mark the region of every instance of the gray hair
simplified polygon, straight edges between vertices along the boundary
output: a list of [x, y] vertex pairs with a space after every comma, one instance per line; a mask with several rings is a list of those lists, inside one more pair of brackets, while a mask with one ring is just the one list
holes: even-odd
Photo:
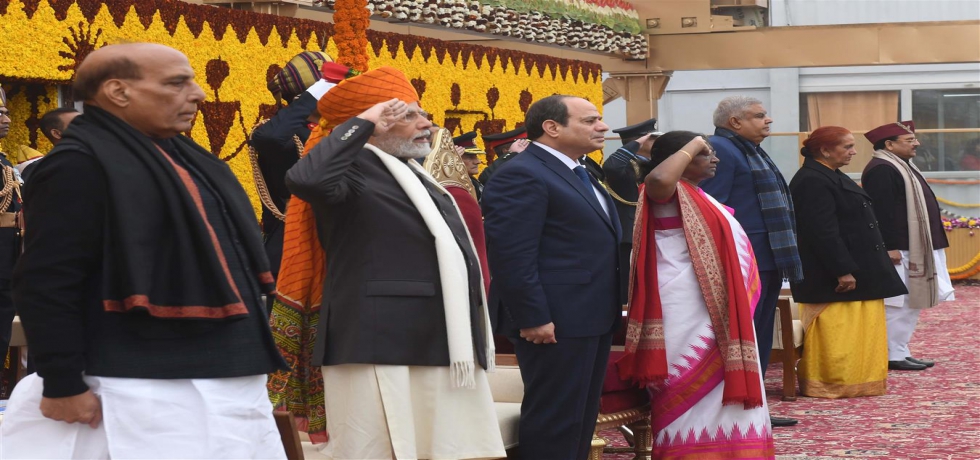
[[745, 111], [752, 105], [761, 105], [763, 102], [755, 98], [744, 96], [729, 96], [720, 101], [713, 115], [713, 122], [716, 127], [729, 128], [729, 121], [731, 117], [741, 118]]

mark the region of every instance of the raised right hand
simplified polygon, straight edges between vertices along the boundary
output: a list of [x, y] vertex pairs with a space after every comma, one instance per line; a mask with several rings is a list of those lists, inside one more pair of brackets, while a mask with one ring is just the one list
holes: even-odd
[[84, 393], [73, 396], [58, 398], [52, 398], [42, 397], [40, 408], [42, 415], [47, 418], [68, 423], [87, 423], [92, 429], [97, 428], [102, 419], [102, 410], [100, 401], [90, 389]]
[[397, 123], [402, 120], [408, 111], [408, 104], [396, 98], [376, 104], [370, 108], [358, 115], [359, 118], [369, 121], [375, 124], [374, 135], [384, 134], [389, 130]]

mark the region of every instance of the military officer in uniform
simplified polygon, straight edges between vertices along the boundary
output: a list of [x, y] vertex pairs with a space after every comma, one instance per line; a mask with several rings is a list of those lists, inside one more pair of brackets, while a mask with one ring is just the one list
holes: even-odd
[[479, 166], [484, 163], [485, 152], [477, 147], [474, 142], [476, 135], [475, 130], [456, 137], [452, 138], [452, 142], [456, 149], [456, 153], [458, 153], [467, 169], [467, 173], [475, 192], [475, 198], [479, 202], [482, 197], [484, 185], [478, 180]]
[[[622, 230], [622, 239], [620, 243], [620, 263], [621, 273], [629, 273], [629, 268], [639, 184], [645, 179], [639, 176], [642, 166], [648, 162], [653, 143], [662, 133], [656, 131], [656, 118], [641, 123], [614, 130], [621, 137], [623, 145], [605, 160], [602, 167], [605, 176], [604, 185], [614, 200]], [[625, 276], [621, 278], [621, 298], [626, 299], [628, 294], [629, 277]]]
[[487, 135], [483, 136], [484, 144], [487, 149], [492, 149], [496, 155], [496, 159], [480, 174], [479, 181], [485, 186], [492, 175], [499, 167], [522, 151], [528, 146], [529, 142], [526, 138], [526, 128], [522, 127], [503, 133]]
[[[17, 214], [20, 210], [21, 204], [19, 176], [4, 152], [0, 151], [0, 208], [0, 348], [5, 357], [11, 337], [13, 319], [16, 314], [11, 295], [11, 281], [12, 271], [20, 252], [20, 233]], [[4, 90], [0, 87], [0, 140], [8, 136], [11, 122], [7, 105], [7, 99]]]

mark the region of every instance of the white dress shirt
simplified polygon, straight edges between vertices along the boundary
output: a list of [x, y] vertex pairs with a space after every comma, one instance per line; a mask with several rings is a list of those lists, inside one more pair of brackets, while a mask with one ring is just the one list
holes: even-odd
[[[534, 142], [534, 144], [540, 147], [557, 158], [568, 167], [573, 170], [577, 167], [585, 168], [585, 166], [573, 160], [568, 156], [550, 147], [540, 143]], [[597, 200], [605, 213], [609, 217], [609, 209], [605, 194], [596, 187], [593, 182], [592, 188]]]

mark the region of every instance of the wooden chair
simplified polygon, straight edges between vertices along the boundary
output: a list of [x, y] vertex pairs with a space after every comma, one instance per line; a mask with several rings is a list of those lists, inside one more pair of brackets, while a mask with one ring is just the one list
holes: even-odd
[[294, 415], [292, 413], [284, 411], [275, 411], [273, 413], [284, 447], [287, 460], [305, 460], [302, 444], [297, 427]]
[[[796, 306], [789, 295], [780, 295], [777, 304], [777, 320], [775, 324], [773, 347], [770, 357], [770, 362], [780, 361], [783, 365], [783, 401], [795, 401], [797, 393], [797, 378], [796, 365], [801, 356], [803, 341], [803, 327]], [[790, 344], [788, 347], [783, 344]]]
[[19, 316], [15, 316], [12, 325], [12, 331], [7, 356], [9, 360], [6, 367], [3, 366], [4, 362], [3, 357], [0, 357], [0, 368], [2, 368], [2, 376], [0, 379], [5, 384], [0, 391], [0, 399], [9, 399], [14, 387], [18, 381], [26, 375], [26, 370], [23, 364], [27, 348], [27, 340]]

